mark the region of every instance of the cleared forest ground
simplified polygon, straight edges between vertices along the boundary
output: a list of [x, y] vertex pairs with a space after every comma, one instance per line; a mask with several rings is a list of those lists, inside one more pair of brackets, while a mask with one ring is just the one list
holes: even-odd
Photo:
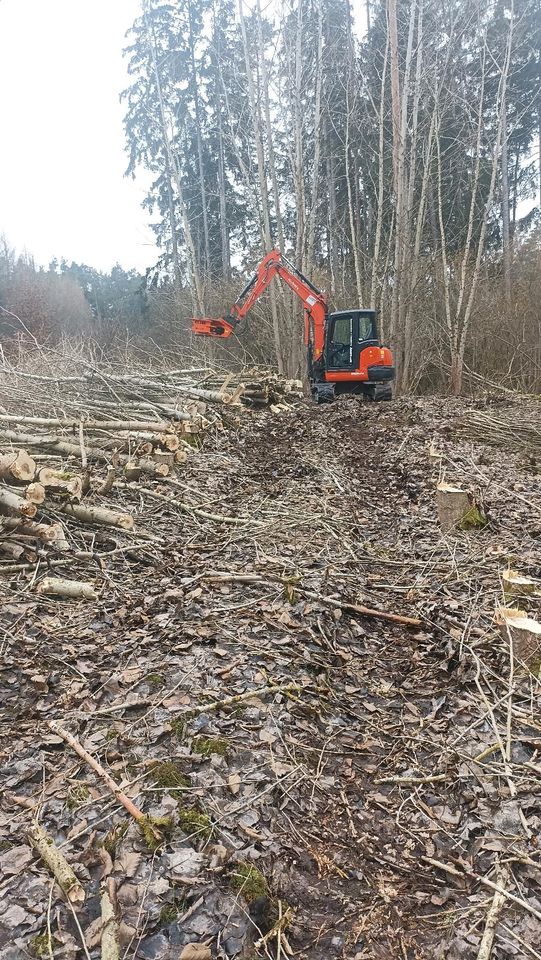
[[[502, 596], [501, 574], [508, 566], [541, 577], [541, 483], [534, 451], [461, 439], [458, 425], [473, 404], [432, 398], [371, 405], [348, 398], [325, 408], [304, 403], [280, 414], [245, 411], [208, 436], [204, 456], [190, 458], [183, 476], [211, 511], [238, 521], [226, 523], [169, 509], [165, 502], [140, 503], [144, 527], [162, 539], [134, 558], [122, 553], [104, 565], [99, 600], [88, 603], [34, 597], [28, 577], [3, 582], [2, 637], [1, 960], [48, 954], [49, 928], [54, 958], [100, 957], [100, 880], [114, 878], [123, 956], [151, 960], [218, 957], [391, 958], [481, 958], [481, 939], [488, 943], [495, 884], [506, 892], [497, 908], [492, 958], [541, 955], [538, 836], [541, 730], [537, 680], [514, 664], [493, 617]], [[173, 818], [173, 834], [154, 851], [99, 777], [47, 725], [53, 719], [75, 735], [147, 814]], [[483, 530], [442, 535], [435, 510], [435, 482], [441, 477], [481, 489], [490, 522]], [[87, 897], [76, 913], [86, 946], [64, 898], [28, 845], [27, 832], [35, 813], [78, 873]], [[420, 619], [420, 626], [408, 626], [351, 611], [348, 602]], [[497, 400], [476, 406], [516, 417], [517, 428], [525, 415], [520, 405]], [[520, 599], [535, 616], [539, 599]]]

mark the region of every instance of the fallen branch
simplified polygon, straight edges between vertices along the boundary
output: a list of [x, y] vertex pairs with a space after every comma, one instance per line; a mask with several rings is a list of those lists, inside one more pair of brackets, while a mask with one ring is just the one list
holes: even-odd
[[98, 595], [92, 586], [85, 582], [60, 578], [46, 577], [37, 585], [36, 591], [38, 595], [48, 595], [64, 597], [74, 599], [79, 599], [96, 600]]
[[526, 901], [518, 897], [487, 878], [477, 874], [462, 864], [461, 871], [454, 866], [435, 859], [430, 857], [422, 856], [421, 861], [441, 870], [446, 873], [462, 880], [467, 876], [473, 880], [494, 891], [499, 893], [507, 900], [512, 902], [534, 916], [541, 922], [541, 912], [534, 908]]
[[100, 763], [83, 747], [81, 743], [66, 730], [55, 721], [49, 721], [48, 725], [50, 729], [64, 740], [77, 754], [84, 761], [99, 775], [116, 798], [124, 807], [131, 816], [136, 820], [141, 820], [144, 816], [143, 812], [124, 794], [120, 787], [106, 771]]
[[442, 773], [423, 777], [407, 776], [395, 776], [379, 778], [375, 780], [375, 784], [381, 784], [390, 783], [400, 785], [421, 785], [427, 783], [440, 782], [445, 781], [448, 777], [446, 773]]
[[118, 928], [115, 912], [115, 896], [114, 881], [111, 877], [102, 884], [100, 901], [101, 905], [102, 930], [101, 937], [101, 960], [119, 960], [120, 956]]
[[[217, 522], [235, 525], [242, 525], [251, 524], [255, 526], [265, 526], [262, 522], [249, 520], [245, 518], [229, 517], [224, 515], [211, 513], [200, 508], [189, 506], [164, 494], [161, 494], [149, 488], [139, 486], [132, 488], [129, 484], [118, 482], [117, 487], [125, 489], [136, 489], [137, 493], [145, 495], [165, 502], [172, 508], [178, 509], [182, 512], [197, 516]], [[182, 487], [182, 485], [167, 477], [167, 483]]]
[[190, 708], [185, 711], [186, 715], [193, 716], [231, 706], [250, 699], [268, 694], [279, 692], [289, 693], [298, 692], [302, 689], [301, 685], [293, 683], [284, 685], [273, 685], [245, 692], [245, 693], [228, 697], [208, 703], [202, 705], [196, 708]]
[[490, 960], [496, 931], [500, 915], [506, 902], [505, 889], [505, 885], [508, 878], [508, 869], [502, 867], [498, 862], [497, 867], [497, 875], [501, 890], [496, 890], [490, 907], [487, 913], [483, 935], [477, 956], [477, 960]]
[[51, 872], [71, 904], [82, 904], [85, 899], [84, 889], [64, 856], [56, 847], [53, 840], [43, 827], [34, 821], [28, 833], [29, 841]]
[[211, 580], [218, 582], [237, 582], [265, 584], [280, 583], [302, 594], [309, 599], [312, 599], [327, 606], [360, 614], [369, 617], [383, 619], [388, 621], [416, 627], [421, 625], [421, 619], [391, 613], [362, 605], [340, 600], [330, 597], [324, 597], [312, 591], [307, 589], [285, 577], [274, 577], [264, 578], [256, 574], [236, 574], [224, 572], [217, 572], [206, 575], [204, 573], [200, 579]]

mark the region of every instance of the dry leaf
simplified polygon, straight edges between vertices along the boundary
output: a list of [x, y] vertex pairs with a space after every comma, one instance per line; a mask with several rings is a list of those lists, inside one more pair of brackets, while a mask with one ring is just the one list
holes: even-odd
[[185, 946], [181, 952], [178, 960], [211, 960], [211, 951], [209, 946], [202, 944], [193, 943]]
[[234, 795], [238, 794], [240, 789], [240, 785], [241, 781], [238, 773], [232, 773], [228, 778], [228, 785], [231, 792]]

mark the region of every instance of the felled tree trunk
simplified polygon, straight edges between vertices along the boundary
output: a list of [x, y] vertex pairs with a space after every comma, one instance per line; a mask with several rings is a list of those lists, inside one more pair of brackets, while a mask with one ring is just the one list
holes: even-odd
[[497, 618], [503, 637], [507, 640], [511, 638], [513, 654], [517, 659], [527, 664], [534, 672], [538, 672], [541, 665], [541, 623], [531, 618], [522, 609], [503, 607], [498, 610]]
[[134, 520], [131, 515], [99, 506], [89, 506], [81, 504], [55, 504], [55, 508], [67, 516], [78, 520], [83, 523], [88, 523], [95, 524], [99, 526], [111, 526], [121, 528], [127, 530], [132, 530], [134, 526]]
[[437, 486], [436, 493], [438, 515], [442, 529], [445, 533], [454, 528], [467, 529], [483, 527], [486, 523], [486, 519], [481, 512], [473, 497], [468, 491], [441, 481]]
[[0, 454], [0, 479], [24, 483], [33, 480], [36, 472], [36, 465], [35, 460], [23, 449]]

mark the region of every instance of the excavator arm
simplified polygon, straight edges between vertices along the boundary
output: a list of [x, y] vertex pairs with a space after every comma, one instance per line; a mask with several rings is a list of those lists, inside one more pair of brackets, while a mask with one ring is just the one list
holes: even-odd
[[225, 338], [230, 336], [239, 322], [243, 319], [268, 287], [274, 276], [279, 276], [302, 301], [304, 309], [304, 340], [306, 345], [311, 345], [313, 360], [319, 360], [323, 353], [325, 341], [325, 325], [328, 309], [325, 294], [312, 284], [279, 250], [275, 249], [265, 256], [259, 265], [256, 272], [246, 285], [233, 305], [229, 314], [219, 318], [191, 318], [192, 333], [198, 335]]

